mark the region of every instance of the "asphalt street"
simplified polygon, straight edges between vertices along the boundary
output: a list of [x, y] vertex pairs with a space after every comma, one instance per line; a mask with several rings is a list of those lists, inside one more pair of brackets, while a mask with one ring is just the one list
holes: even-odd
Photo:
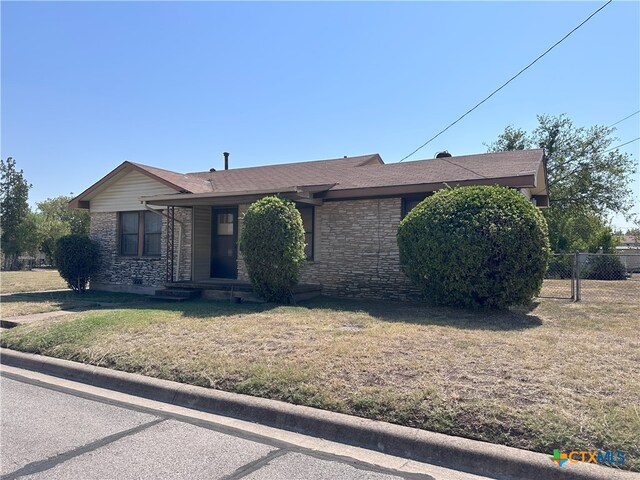
[[306, 449], [269, 438], [209, 423], [120, 404], [55, 388], [3, 374], [0, 387], [1, 397], [0, 471], [2, 480], [21, 478], [38, 479], [142, 479], [151, 478], [174, 479], [242, 479], [264, 480], [269, 479], [332, 480], [337, 479], [390, 480], [402, 478], [431, 479], [429, 475], [400, 472], [365, 463], [349, 458]]

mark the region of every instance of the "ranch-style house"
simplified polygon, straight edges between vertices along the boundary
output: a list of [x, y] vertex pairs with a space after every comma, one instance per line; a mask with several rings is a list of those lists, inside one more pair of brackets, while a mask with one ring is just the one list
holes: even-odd
[[277, 194], [295, 202], [302, 216], [305, 232], [307, 261], [301, 272], [301, 282], [326, 295], [368, 298], [403, 299], [414, 298], [417, 292], [400, 269], [396, 233], [400, 221], [414, 206], [437, 190], [447, 186], [482, 185], [503, 185], [517, 190], [536, 206], [548, 206], [547, 176], [543, 149], [532, 149], [461, 156], [439, 154], [437, 158], [403, 163], [385, 164], [379, 154], [325, 160], [230, 169], [226, 152], [224, 169], [190, 173], [182, 173], [126, 161], [72, 200], [71, 207], [89, 209], [91, 217], [91, 236], [101, 246], [101, 271], [91, 282], [91, 289], [145, 293], [150, 294], [167, 287], [190, 287], [206, 291], [224, 287], [225, 291], [241, 290], [248, 287], [249, 278], [238, 248], [238, 235], [242, 228], [243, 214], [251, 203], [265, 196]]

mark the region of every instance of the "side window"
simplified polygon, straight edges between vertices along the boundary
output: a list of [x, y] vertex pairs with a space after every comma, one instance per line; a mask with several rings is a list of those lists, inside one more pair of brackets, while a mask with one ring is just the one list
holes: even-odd
[[144, 240], [143, 255], [154, 256], [159, 256], [161, 253], [161, 242], [162, 220], [161, 215], [149, 211], [143, 212], [144, 216]]
[[120, 215], [120, 255], [138, 255], [139, 231], [139, 212], [122, 212]]
[[302, 218], [305, 235], [305, 254], [308, 260], [313, 260], [314, 256], [314, 220], [315, 210], [313, 206], [297, 206]]
[[162, 215], [147, 211], [137, 212], [120, 212], [119, 217], [119, 251], [120, 255], [129, 256], [160, 256], [161, 251]]

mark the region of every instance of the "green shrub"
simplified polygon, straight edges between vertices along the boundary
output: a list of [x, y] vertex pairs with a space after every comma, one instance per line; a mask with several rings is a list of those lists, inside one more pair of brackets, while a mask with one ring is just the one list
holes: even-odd
[[582, 272], [581, 277], [586, 279], [607, 280], [623, 280], [627, 279], [625, 267], [617, 256], [613, 255], [593, 255], [595, 256], [590, 256]]
[[91, 278], [99, 270], [99, 249], [98, 244], [86, 236], [80, 235], [68, 235], [60, 238], [56, 244], [56, 251], [55, 256], [59, 273], [71, 289], [77, 292], [82, 292], [86, 290], [87, 285]]
[[305, 245], [302, 219], [293, 202], [272, 196], [263, 198], [252, 204], [244, 215], [240, 243], [240, 248], [253, 286], [257, 294], [264, 299], [271, 302], [288, 302], [291, 297], [291, 289], [298, 281], [300, 265], [305, 259], [304, 249]]
[[498, 186], [474, 186], [442, 190], [427, 198], [411, 211], [401, 223], [397, 234], [402, 268], [415, 285], [419, 287], [426, 299], [435, 303], [455, 306], [504, 308], [511, 305], [528, 303], [540, 290], [549, 258], [549, 246], [546, 222], [538, 209], [515, 190]]

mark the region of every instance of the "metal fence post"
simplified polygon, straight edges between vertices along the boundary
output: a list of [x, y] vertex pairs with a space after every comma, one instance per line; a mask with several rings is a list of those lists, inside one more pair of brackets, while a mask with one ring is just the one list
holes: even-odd
[[575, 301], [576, 289], [575, 287], [576, 283], [575, 273], [576, 271], [576, 261], [575, 254], [573, 254], [571, 260], [571, 295], [570, 299]]
[[576, 302], [581, 300], [581, 273], [580, 256], [580, 252], [576, 250], [575, 257], [575, 276], [576, 280], [575, 289], [575, 297], [574, 299]]

